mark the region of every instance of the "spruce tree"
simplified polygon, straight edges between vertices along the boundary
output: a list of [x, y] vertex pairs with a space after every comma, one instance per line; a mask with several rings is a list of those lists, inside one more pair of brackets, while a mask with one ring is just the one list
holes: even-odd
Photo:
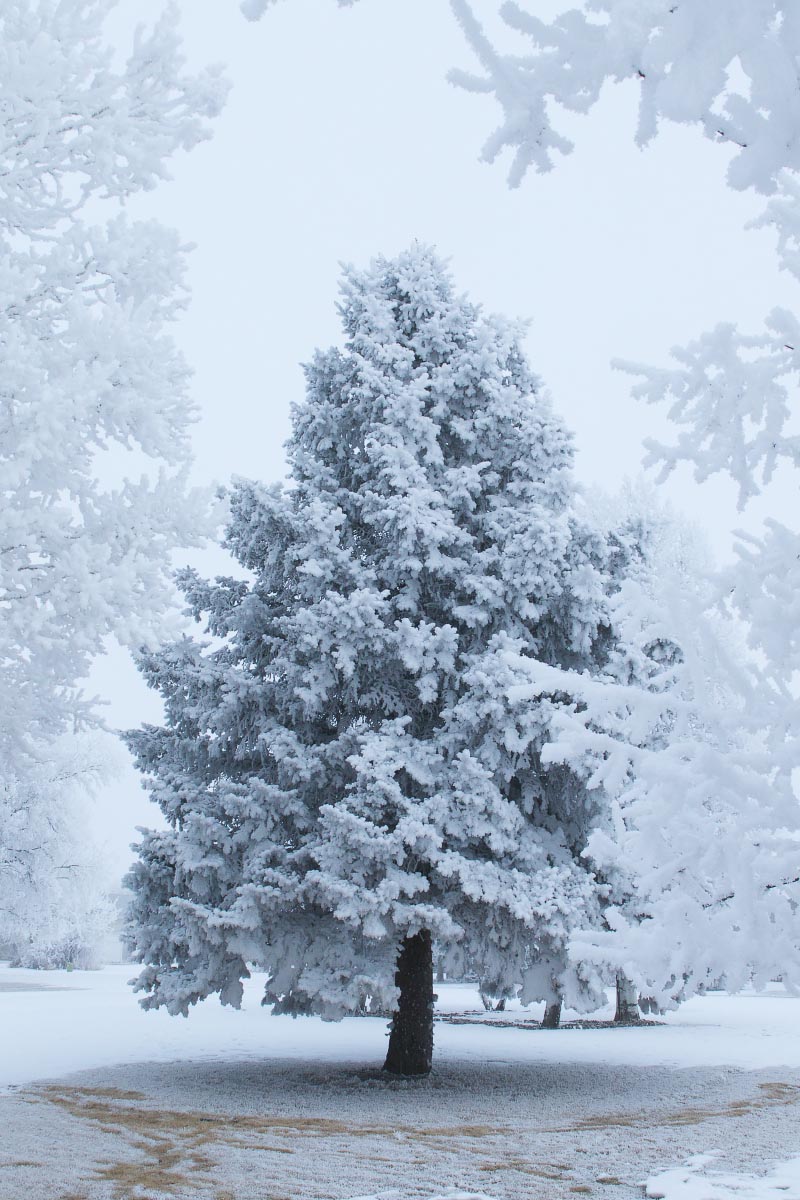
[[567, 670], [591, 668], [603, 644], [603, 545], [573, 516], [572, 444], [521, 352], [521, 326], [485, 313], [455, 293], [447, 271], [431, 250], [416, 246], [396, 258], [345, 271], [340, 308], [345, 347], [317, 353], [306, 370], [307, 397], [293, 409], [289, 487], [235, 483], [226, 545], [249, 576], [206, 582], [187, 570], [180, 579], [191, 609], [213, 641], [184, 640], [142, 658], [142, 670], [166, 702], [166, 724], [129, 734], [129, 741], [170, 828], [146, 833], [129, 881], [135, 893], [129, 942], [145, 968], [138, 982], [145, 1007], [164, 1005], [175, 1014], [215, 991], [225, 1003], [238, 1004], [249, 963], [268, 972], [265, 999], [277, 1013], [316, 1013], [332, 1019], [367, 1008], [394, 1010], [386, 1069], [420, 1075], [432, 1066], [433, 944], [451, 965], [470, 963], [498, 996], [516, 992], [525, 1001], [563, 997], [584, 1007], [598, 1001], [599, 979], [569, 964], [566, 947], [571, 930], [599, 924], [603, 894], [581, 855], [601, 803], [566, 767], [543, 768], [540, 756], [558, 697], [513, 707], [506, 697], [520, 653]]

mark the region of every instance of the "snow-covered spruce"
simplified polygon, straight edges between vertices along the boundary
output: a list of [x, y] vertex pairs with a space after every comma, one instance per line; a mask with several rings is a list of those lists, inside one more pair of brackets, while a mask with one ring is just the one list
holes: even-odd
[[491, 992], [589, 1006], [599, 1001], [600, 978], [566, 962], [570, 932], [600, 923], [603, 894], [581, 855], [603, 800], [566, 767], [542, 770], [540, 755], [558, 698], [511, 709], [509, 656], [524, 654], [558, 668], [589, 669], [604, 647], [603, 545], [574, 516], [570, 441], [522, 355], [519, 326], [485, 314], [454, 292], [447, 272], [431, 250], [416, 246], [396, 259], [345, 272], [341, 305], [346, 345], [316, 354], [307, 368], [307, 399], [294, 408], [290, 489], [240, 482], [233, 488], [227, 544], [249, 576], [208, 583], [185, 571], [181, 581], [193, 612], [213, 641], [184, 640], [142, 658], [143, 673], [165, 698], [166, 725], [131, 733], [128, 741], [171, 828], [145, 834], [129, 883], [135, 893], [129, 935], [146, 1007], [164, 1005], [175, 1014], [212, 992], [236, 1006], [250, 962], [270, 973], [265, 999], [277, 1012], [338, 1017], [365, 1006], [396, 1008], [387, 1064], [394, 1072], [421, 1073], [430, 1069], [432, 1004], [431, 941], [451, 967], [471, 966]]
[[[10, 0], [0, 8], [0, 578], [0, 811], [0, 940], [9, 939], [21, 910], [63, 910], [65, 880], [55, 881], [52, 897], [43, 890], [73, 839], [62, 840], [53, 857], [52, 792], [65, 754], [73, 766], [81, 757], [53, 741], [95, 716], [77, 689], [108, 635], [135, 646], [164, 636], [164, 614], [173, 599], [171, 552], [198, 540], [198, 497], [186, 496], [187, 426], [193, 415], [187, 388], [188, 372], [168, 329], [185, 302], [182, 249], [175, 234], [153, 222], [130, 221], [121, 210], [122, 201], [158, 183], [172, 154], [207, 137], [207, 119], [217, 111], [223, 90], [214, 73], [196, 78], [184, 74], [172, 11], [149, 32], [140, 30], [127, 65], [117, 72], [102, 26], [114, 0], [88, 4], [81, 0]], [[126, 458], [131, 478], [113, 489], [102, 483], [107, 452]], [[94, 769], [84, 779], [90, 791]]]

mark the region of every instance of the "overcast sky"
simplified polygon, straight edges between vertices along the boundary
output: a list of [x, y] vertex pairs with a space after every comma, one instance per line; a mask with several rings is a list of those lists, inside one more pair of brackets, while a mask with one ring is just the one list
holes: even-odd
[[[576, 438], [578, 480], [612, 489], [640, 471], [642, 438], [669, 434], [663, 415], [630, 399], [631, 379], [609, 368], [612, 357], [665, 364], [670, 350], [724, 319], [757, 331], [770, 307], [792, 300], [790, 280], [778, 274], [771, 232], [744, 230], [760, 204], [725, 187], [726, 152], [690, 130], [670, 128], [644, 153], [635, 148], [636, 88], [610, 85], [592, 115], [563, 122], [577, 148], [548, 175], [530, 175], [518, 191], [507, 189], [505, 162], [489, 167], [477, 159], [497, 116], [492, 99], [455, 90], [444, 79], [449, 68], [475, 65], [444, 0], [364, 0], [343, 10], [332, 0], [281, 0], [258, 25], [244, 21], [236, 0], [183, 0], [183, 28], [190, 64], [223, 63], [233, 88], [212, 140], [174, 163], [174, 179], [135, 204], [135, 214], [156, 216], [197, 246], [191, 257], [192, 304], [177, 333], [194, 373], [194, 395], [202, 415], [194, 434], [197, 480], [225, 482], [233, 473], [272, 481], [283, 476], [290, 403], [302, 394], [301, 362], [340, 337], [335, 305], [340, 261], [363, 263], [376, 253], [394, 254], [416, 239], [435, 244], [450, 261], [457, 284], [490, 309], [531, 319], [528, 353]], [[706, 529], [716, 555], [729, 555], [732, 528], [757, 524], [764, 506], [737, 515], [734, 487], [720, 480], [699, 489], [684, 472], [664, 486], [664, 495]], [[103, 797], [99, 824], [116, 868], [127, 864], [134, 825], [158, 819], [131, 772]], [[91, 684], [109, 700], [108, 720], [122, 727], [157, 718], [159, 709], [121, 653], [98, 665]], [[121, 0], [109, 28], [123, 50], [135, 24], [158, 16], [166, 0]], [[474, 0], [476, 13], [491, 23], [496, 0]], [[562, 6], [542, 0], [534, 8], [545, 17]]]

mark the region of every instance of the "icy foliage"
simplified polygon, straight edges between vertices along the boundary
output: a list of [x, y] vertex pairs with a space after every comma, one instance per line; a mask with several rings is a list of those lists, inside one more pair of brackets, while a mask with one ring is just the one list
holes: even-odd
[[318, 352], [307, 368], [307, 397], [293, 412], [290, 490], [244, 482], [235, 485], [227, 544], [251, 580], [181, 578], [190, 605], [213, 641], [184, 640], [143, 658], [143, 673], [164, 698], [168, 723], [128, 735], [130, 743], [171, 828], [146, 833], [130, 881], [135, 893], [130, 938], [135, 957], [147, 965], [139, 981], [146, 1006], [165, 1005], [175, 1013], [211, 992], [237, 1005], [248, 962], [270, 972], [265, 1000], [281, 1012], [316, 1012], [334, 1018], [370, 1003], [391, 1006], [396, 949], [402, 937], [428, 929], [453, 969], [469, 965], [494, 995], [517, 990], [526, 1001], [561, 994], [582, 1007], [598, 999], [600, 976], [567, 963], [566, 946], [572, 930], [599, 925], [604, 894], [581, 855], [604, 800], [565, 767], [542, 770], [541, 754], [558, 699], [511, 710], [509, 657], [524, 654], [553, 668], [589, 669], [605, 653], [603, 569], [607, 547], [574, 516], [570, 441], [521, 353], [518, 326], [483, 313], [454, 292], [447, 273], [431, 251], [417, 246], [394, 261], [376, 260], [366, 271], [346, 271], [340, 308], [346, 337], [344, 348]]
[[116, 742], [109, 734], [65, 735], [56, 741], [36, 745], [25, 770], [16, 775], [5, 772], [0, 784], [0, 943], [12, 947], [16, 965], [42, 967], [94, 965], [94, 950], [107, 931], [113, 909], [105, 893], [107, 882], [100, 857], [90, 838], [91, 812], [88, 803], [99, 787], [112, 776], [121, 758]]
[[518, 186], [528, 169], [550, 170], [554, 153], [569, 154], [573, 144], [558, 130], [558, 108], [586, 114], [596, 104], [605, 81], [635, 80], [640, 88], [638, 143], [643, 146], [656, 135], [662, 120], [697, 126], [709, 139], [737, 148], [728, 173], [731, 186], [773, 193], [783, 168], [800, 169], [800, 107], [796, 65], [800, 51], [800, 18], [793, 4], [783, 0], [727, 0], [724, 19], [704, 0], [588, 0], [549, 23], [533, 15], [532, 6], [507, 0], [499, 8], [505, 23], [528, 43], [528, 53], [500, 54], [485, 33], [469, 0], [450, 0], [451, 7], [484, 71], [478, 77], [462, 71], [451, 71], [450, 80], [470, 90], [493, 95], [503, 110], [503, 120], [484, 146], [483, 157], [491, 162], [506, 148], [514, 153], [509, 182]]
[[800, 366], [800, 329], [794, 316], [785, 310], [775, 310], [768, 319], [766, 335], [742, 336], [732, 324], [721, 325], [686, 348], [672, 350], [679, 368], [659, 369], [633, 364], [616, 364], [644, 378], [633, 394], [648, 402], [669, 402], [669, 418], [684, 429], [673, 447], [649, 439], [647, 465], [661, 465], [663, 479], [682, 460], [693, 465], [695, 478], [701, 482], [718, 472], [730, 473], [738, 486], [740, 508], [770, 482], [779, 463], [784, 462], [795, 468], [800, 464], [800, 437], [786, 429], [791, 419], [791, 394], [797, 389]]
[[[12, 771], [29, 738], [49, 738], [81, 711], [72, 689], [109, 633], [130, 644], [153, 639], [169, 599], [170, 551], [196, 538], [196, 520], [181, 477], [188, 456], [187, 425], [192, 419], [185, 366], [169, 333], [169, 325], [185, 302], [182, 251], [176, 235], [153, 222], [134, 222], [116, 211], [103, 226], [88, 221], [88, 202], [123, 199], [165, 177], [168, 157], [206, 136], [206, 117], [218, 111], [221, 89], [217, 76], [184, 77], [172, 11], [149, 33], [140, 32], [123, 72], [115, 72], [101, 32], [109, 1], [60, 3], [6, 3], [0, 16], [2, 163], [0, 169], [0, 343], [3, 361], [0, 395], [0, 607], [0, 702], [5, 715], [0, 736], [0, 776]], [[98, 482], [97, 472], [111, 447], [126, 452], [139, 477], [112, 489]]]
[[[170, 325], [185, 303], [183, 250], [175, 233], [150, 221], [132, 222], [120, 208], [125, 199], [166, 177], [169, 157], [207, 137], [207, 121], [219, 108], [224, 89], [214, 72], [195, 79], [184, 73], [171, 7], [149, 33], [140, 29], [126, 66], [116, 71], [102, 28], [114, 0], [9, 0], [0, 11], [0, 594], [0, 788], [15, 817], [0, 824], [0, 859], [15, 852], [16, 818], [44, 831], [44, 814], [20, 812], [51, 792], [52, 740], [93, 715], [76, 688], [109, 635], [134, 646], [157, 638], [173, 594], [170, 556], [175, 546], [197, 542], [203, 504], [186, 492], [187, 427], [193, 419], [186, 366], [170, 335]], [[32, 887], [53, 860], [44, 851], [42, 860], [16, 875], [20, 887]], [[131, 475], [113, 487], [102, 481], [125, 471]], [[34, 840], [24, 836], [25, 855], [33, 853]]]

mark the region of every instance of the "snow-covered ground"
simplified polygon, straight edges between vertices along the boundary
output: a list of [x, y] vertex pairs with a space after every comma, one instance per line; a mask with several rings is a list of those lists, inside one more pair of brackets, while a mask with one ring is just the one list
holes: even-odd
[[655, 1200], [797, 1200], [800, 1195], [800, 1157], [777, 1165], [765, 1175], [733, 1174], [715, 1169], [715, 1155], [698, 1155], [679, 1168], [666, 1171], [648, 1181], [647, 1196]]
[[[675, 1200], [800, 1200], [800, 1167], [790, 1159], [800, 1151], [800, 1002], [777, 985], [764, 995], [712, 996], [690, 1002], [656, 1028], [541, 1031], [496, 1023], [537, 1018], [537, 1009], [489, 1016], [489, 1024], [436, 1024], [436, 1069], [427, 1081], [384, 1079], [379, 1070], [385, 1048], [386, 1022], [374, 1017], [336, 1023], [273, 1017], [259, 1005], [261, 980], [250, 980], [240, 1013], [206, 1001], [187, 1020], [141, 1011], [126, 984], [134, 968], [114, 966], [99, 972], [29, 972], [0, 968], [0, 1120], [0, 1198], [71, 1197], [116, 1200], [209, 1196], [217, 1200], [342, 1200], [377, 1195], [386, 1200], [485, 1195], [495, 1199], [592, 1195], [621, 1200], [648, 1192]], [[476, 992], [465, 985], [439, 984], [439, 1013], [483, 1013]]]
[[[145, 1061], [252, 1059], [253, 1055], [284, 1060], [299, 1058], [331, 1062], [356, 1061], [379, 1068], [385, 1051], [385, 1020], [354, 1018], [333, 1025], [319, 1020], [272, 1016], [259, 1005], [264, 981], [257, 975], [247, 982], [241, 1011], [223, 1007], [213, 998], [195, 1007], [188, 1019], [170, 1017], [165, 1011], [144, 1012], [127, 984], [138, 968], [117, 964], [96, 972], [30, 971], [0, 967], [0, 1027], [11, 1036], [0, 1060], [0, 1088], [14, 1087], [84, 1069]], [[501, 1026], [491, 1030], [439, 1023], [436, 1031], [437, 1059], [482, 1061], [489, 1047], [495, 1060], [534, 1063], [604, 1063], [674, 1067], [800, 1068], [800, 1002], [776, 984], [765, 993], [729, 997], [719, 993], [691, 1001], [675, 1012], [665, 1015], [659, 1028], [600, 1030], [520, 1031], [503, 1027], [510, 1018], [528, 1022], [540, 1019], [541, 1005], [522, 1010], [512, 1003], [508, 1012], [484, 1015], [477, 991], [467, 984], [437, 984], [439, 1014], [471, 1013]], [[598, 1019], [613, 1017], [613, 1006], [592, 1015]], [[577, 1016], [566, 1010], [565, 1022]]]

